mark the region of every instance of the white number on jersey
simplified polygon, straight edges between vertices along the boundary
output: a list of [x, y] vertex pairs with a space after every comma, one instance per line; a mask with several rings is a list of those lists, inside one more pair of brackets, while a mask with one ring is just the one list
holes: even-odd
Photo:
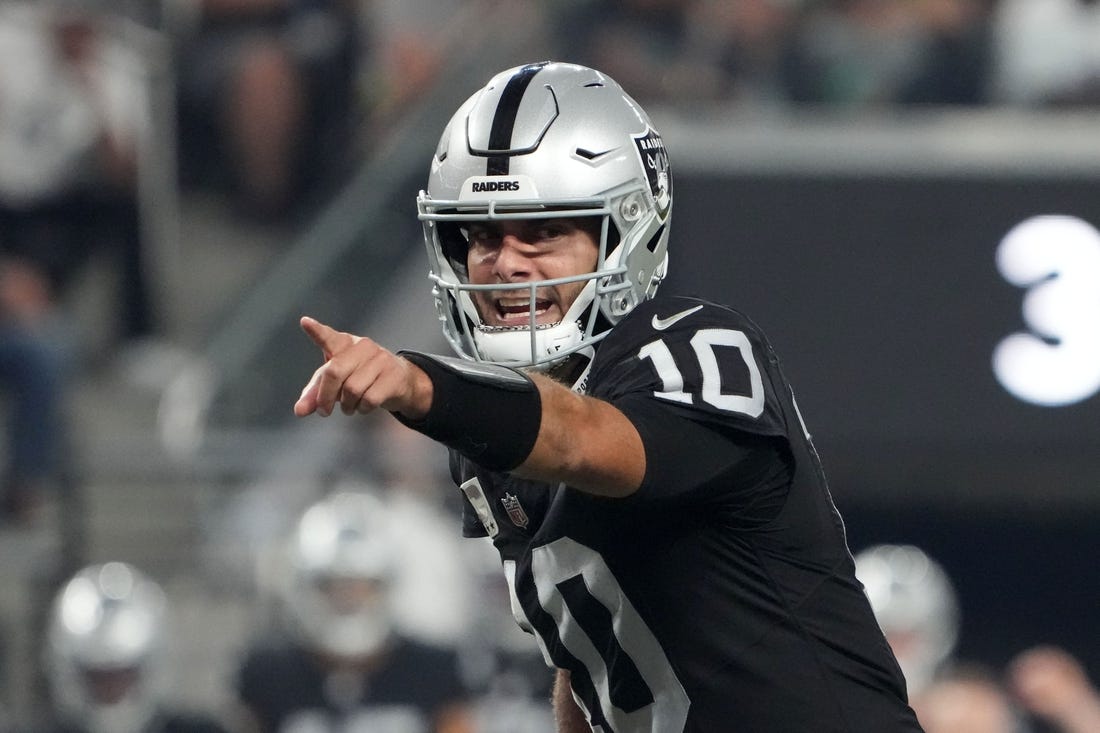
[[[561, 538], [532, 551], [532, 568], [539, 604], [554, 621], [560, 640], [569, 652], [585, 666], [599, 700], [576, 700], [590, 719], [589, 706], [596, 703], [614, 731], [679, 731], [685, 726], [689, 705], [689, 699], [657, 639], [626, 596], [602, 556], [594, 550], [570, 538]], [[610, 668], [600, 651], [615, 644], [632, 664], [622, 661]], [[626, 710], [612, 702], [611, 689], [616, 689], [618, 699], [647, 700], [645, 705], [630, 704]], [[578, 603], [598, 609], [600, 613], [577, 616], [572, 610]], [[545, 642], [536, 632], [536, 639], [548, 664], [554, 665]], [[517, 599], [513, 601], [513, 611], [519, 617], [523, 612]], [[607, 623], [592, 624], [591, 617], [606, 617]], [[515, 599], [514, 573], [509, 573], [509, 579]]]
[[[760, 371], [754, 357], [751, 342], [742, 331], [730, 329], [712, 328], [699, 330], [692, 338], [690, 342], [702, 375], [701, 397], [703, 401], [719, 409], [744, 414], [754, 418], [759, 417], [765, 406], [765, 394]], [[683, 391], [684, 379], [669, 347], [662, 338], [643, 346], [638, 353], [639, 358], [651, 360], [662, 383], [662, 390], [653, 392], [658, 398], [689, 404], [694, 401], [693, 395]], [[722, 377], [715, 352], [717, 345], [737, 348], [748, 370], [750, 381], [750, 395], [723, 394]]]

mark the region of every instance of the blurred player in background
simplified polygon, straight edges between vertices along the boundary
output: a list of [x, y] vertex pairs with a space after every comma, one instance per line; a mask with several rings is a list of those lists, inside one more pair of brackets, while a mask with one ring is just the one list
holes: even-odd
[[118, 561], [83, 568], [64, 585], [54, 602], [47, 633], [46, 662], [53, 705], [53, 717], [39, 728], [40, 733], [224, 733], [223, 727], [211, 716], [169, 710], [166, 699], [170, 679], [166, 598], [160, 586], [133, 566]]
[[301, 517], [288, 547], [287, 565], [278, 591], [284, 626], [249, 649], [239, 669], [238, 687], [243, 729], [265, 733], [376, 731], [383, 733], [465, 733], [471, 730], [465, 704], [466, 694], [460, 680], [453, 651], [417, 643], [398, 632], [391, 592], [398, 566], [396, 526], [382, 501], [366, 493], [336, 492], [308, 508]]
[[917, 546], [881, 544], [864, 549], [855, 556], [856, 575], [863, 584], [877, 619], [904, 673], [910, 698], [918, 697], [941, 670], [950, 663], [958, 639], [959, 610], [955, 591], [943, 567]]

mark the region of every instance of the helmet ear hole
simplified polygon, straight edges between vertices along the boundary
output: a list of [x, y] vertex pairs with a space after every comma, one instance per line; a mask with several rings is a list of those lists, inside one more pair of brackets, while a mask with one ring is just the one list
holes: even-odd
[[609, 253], [615, 250], [619, 245], [621, 241], [621, 235], [618, 227], [613, 218], [609, 217], [608, 222], [608, 229], [606, 250]]

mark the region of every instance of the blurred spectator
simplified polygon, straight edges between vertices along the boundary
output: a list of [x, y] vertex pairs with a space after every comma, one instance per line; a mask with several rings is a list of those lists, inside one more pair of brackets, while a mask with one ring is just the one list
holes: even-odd
[[[391, 125], [397, 116], [432, 83], [455, 46], [463, 43], [465, 39], [454, 35], [463, 25], [455, 20], [464, 7], [471, 5], [465, 0], [360, 0], [362, 29], [361, 34], [370, 50], [360, 70], [365, 98], [364, 102], [372, 125]], [[511, 19], [498, 16], [495, 22], [507, 24]], [[439, 22], [425, 22], [425, 18], [434, 18]]]
[[911, 702], [925, 733], [1025, 733], [1024, 722], [1014, 707], [1010, 696], [993, 673], [981, 667], [960, 665], [936, 679]]
[[921, 47], [914, 71], [900, 86], [896, 98], [897, 102], [905, 104], [947, 105], [980, 105], [989, 100], [993, 68], [993, 55], [991, 33], [991, 14], [995, 0], [917, 0], [910, 5], [921, 30]]
[[1057, 104], [1095, 104], [1100, 102], [1100, 4], [1092, 0], [1000, 0], [994, 16], [994, 32], [997, 66], [996, 99], [1012, 104], [1034, 105]]
[[51, 719], [36, 730], [40, 733], [223, 733], [223, 728], [211, 715], [173, 711], [166, 703], [171, 661], [165, 596], [159, 585], [130, 565], [118, 562], [88, 566], [74, 575], [56, 596], [49, 622], [45, 660], [53, 703]]
[[118, 336], [128, 341], [150, 337], [155, 327], [145, 274], [138, 213], [137, 164], [151, 127], [143, 61], [117, 34], [113, 19], [91, 0], [82, 3], [53, 0], [42, 4], [7, 3], [0, 6], [0, 385], [9, 397], [7, 464], [0, 488], [3, 519], [24, 523], [35, 517], [46, 484], [57, 479], [66, 457], [66, 432], [62, 413], [78, 340], [61, 309], [72, 284], [96, 249], [107, 249], [121, 264], [121, 319]]
[[866, 548], [855, 555], [857, 577], [863, 585], [877, 619], [903, 671], [911, 701], [919, 696], [950, 661], [957, 642], [959, 622], [959, 613], [955, 592], [944, 569], [916, 546], [883, 544]]
[[1040, 721], [1051, 726], [1056, 733], [1095, 733], [1100, 730], [1100, 693], [1090, 680], [1082, 664], [1065, 650], [1050, 646], [1039, 646], [1025, 651], [1013, 659], [1008, 668], [1009, 687], [1025, 709]]
[[671, 102], [718, 98], [727, 93], [727, 81], [710, 52], [713, 44], [707, 44], [698, 57], [694, 52], [695, 46], [687, 11], [693, 0], [582, 0], [562, 6], [558, 13], [556, 36], [561, 39], [560, 53], [563, 59], [600, 69], [620, 82], [642, 104], [655, 101]]
[[399, 567], [398, 525], [379, 498], [363, 493], [337, 492], [309, 507], [301, 517], [289, 546], [278, 593], [284, 622], [269, 639], [259, 641], [249, 649], [239, 668], [238, 691], [246, 730], [279, 733], [298, 731], [386, 730], [413, 733], [463, 733], [470, 730], [465, 691], [458, 676], [457, 660], [454, 651], [417, 642], [400, 634], [391, 592]]
[[344, 172], [352, 157], [351, 136], [356, 120], [354, 98], [360, 39], [355, 0], [172, 0], [167, 23], [179, 42], [178, 79], [181, 167], [184, 183], [228, 188], [241, 211], [261, 219], [279, 218], [329, 192], [325, 185]]
[[922, 36], [909, 0], [837, 0], [809, 6], [802, 21], [796, 54], [798, 67], [792, 88], [796, 102], [852, 107], [883, 106], [893, 102], [904, 83], [914, 75], [921, 60]]
[[802, 0], [700, 0], [687, 5], [692, 38], [688, 47], [704, 68], [714, 67], [707, 73], [715, 74], [714, 91], [718, 97], [752, 105], [770, 105], [789, 102], [790, 75], [793, 71], [791, 53]]
[[975, 105], [987, 101], [991, 74], [990, 23], [991, 0], [838, 0], [829, 3], [805, 4], [800, 18], [797, 42], [789, 60], [787, 78], [792, 98], [797, 102], [859, 108], [909, 104]]
[[[0, 389], [4, 393], [7, 412], [5, 427], [7, 444], [6, 461], [0, 481], [0, 524], [28, 525], [34, 521], [50, 485], [57, 485], [67, 450], [64, 414], [70, 365], [68, 339], [55, 311], [51, 286], [42, 268], [36, 263], [6, 254], [0, 255]], [[6, 236], [0, 232], [0, 250]]]
[[897, 104], [977, 105], [987, 101], [991, 74], [990, 14], [993, 0], [839, 0], [824, 3], [807, 0], [577, 0], [560, 10], [559, 35], [565, 39], [562, 56], [603, 69], [624, 83], [641, 102], [730, 101], [756, 106], [785, 106], [800, 103], [845, 107], [887, 106]]
[[6, 255], [34, 263], [46, 278], [50, 299], [57, 299], [95, 250], [108, 249], [119, 262], [122, 286], [120, 335], [124, 340], [145, 337], [154, 332], [155, 320], [146, 279], [138, 211], [137, 168], [151, 128], [146, 69], [143, 60], [119, 34], [113, 18], [95, 1], [50, 0], [41, 4], [9, 3], [0, 5], [0, 235]]

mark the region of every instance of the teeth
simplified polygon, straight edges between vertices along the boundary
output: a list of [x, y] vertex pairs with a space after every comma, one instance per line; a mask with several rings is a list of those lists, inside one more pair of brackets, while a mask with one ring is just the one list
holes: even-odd
[[[521, 312], [528, 312], [532, 309], [529, 301], [511, 301], [497, 300], [497, 308], [502, 311]], [[535, 305], [535, 313], [545, 312], [549, 307], [548, 303], [540, 302]]]
[[553, 308], [552, 300], [540, 298], [535, 300], [535, 307], [532, 316], [532, 301], [528, 298], [509, 298], [499, 297], [493, 299], [493, 306], [495, 310], [495, 318], [501, 328], [528, 328], [533, 320], [543, 320]]

